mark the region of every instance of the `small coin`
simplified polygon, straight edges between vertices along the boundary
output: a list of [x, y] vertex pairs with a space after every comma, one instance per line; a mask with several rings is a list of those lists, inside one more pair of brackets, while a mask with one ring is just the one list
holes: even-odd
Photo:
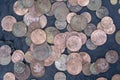
[[7, 15], [9, 16], [5, 16], [2, 20], [1, 23], [2, 29], [9, 32], [12, 31], [13, 24], [17, 22], [16, 21], [15, 17], [14, 17], [10, 15]]
[[107, 61], [107, 62], [112, 64], [117, 62], [119, 58], [118, 59], [118, 55], [117, 51], [113, 50], [109, 50], [109, 52], [108, 50], [105, 56], [105, 57]]
[[102, 5], [102, 1], [100, 0], [90, 0], [89, 5], [88, 3], [87, 8], [93, 11], [94, 11], [98, 10], [101, 6]]
[[90, 0], [77, 0], [79, 5], [82, 6], [87, 6], [89, 4]]
[[26, 8], [24, 8], [23, 4], [22, 6], [22, 1], [18, 0], [20, 1], [16, 1], [13, 6], [13, 9], [16, 14], [21, 16], [26, 14], [28, 11], [28, 9]]
[[29, 8], [33, 6], [34, 4], [34, 0], [22, 0], [22, 3], [25, 8]]
[[4, 80], [15, 80], [15, 76], [12, 72], [8, 72], [4, 74], [3, 79]]
[[115, 74], [113, 75], [111, 80], [119, 80], [120, 78], [120, 74]]
[[26, 62], [30, 63], [32, 60], [33, 58], [34, 60], [32, 53], [32, 51], [27, 51], [24, 56]]
[[34, 44], [41, 44], [45, 42], [46, 40], [46, 35], [45, 31], [44, 31], [40, 29], [35, 29], [37, 30], [32, 31], [31, 36], [30, 34], [31, 39]]
[[13, 27], [12, 31], [13, 35], [17, 37], [21, 37], [25, 36], [25, 35], [27, 31], [27, 26], [22, 22], [18, 22], [14, 24]]
[[67, 17], [67, 21], [69, 24], [73, 16], [78, 15], [76, 13], [72, 12], [68, 14]]
[[89, 76], [91, 75], [90, 66], [92, 64], [89, 63], [87, 63], [82, 66], [82, 71], [84, 75]]
[[44, 28], [47, 24], [47, 17], [45, 15], [41, 15], [39, 19], [39, 22], [41, 26], [41, 28]]
[[104, 17], [109, 15], [109, 11], [108, 10], [105, 6], [101, 6], [97, 11], [96, 9], [96, 16], [101, 19]]
[[23, 61], [24, 57], [24, 55], [23, 51], [19, 50], [15, 50], [12, 55], [12, 62], [15, 63], [21, 61]]
[[83, 12], [81, 15], [85, 17], [86, 17], [86, 18], [88, 22], [89, 23], [92, 19], [92, 17], [90, 13], [88, 12]]
[[95, 80], [108, 80], [108, 79], [104, 77], [100, 77]]
[[66, 75], [62, 72], [57, 72], [54, 76], [54, 80], [66, 80]]
[[99, 74], [98, 70], [97, 72], [95, 68], [95, 63], [92, 63], [90, 66], [90, 72], [95, 75]]
[[60, 58], [58, 58], [55, 62], [55, 66], [58, 70], [62, 71], [66, 71], [66, 65], [67, 59], [67, 55], [63, 54], [62, 54]]
[[118, 0], [110, 0], [110, 2], [112, 5], [116, 5], [118, 2]]
[[92, 31], [91, 38], [92, 43], [98, 46], [105, 44], [105, 43], [107, 40], [107, 36], [105, 32], [101, 30], [95, 30], [93, 33]]
[[96, 45], [91, 42], [91, 39], [88, 39], [86, 43], [86, 47], [90, 50], [94, 50], [98, 47]]
[[118, 31], [117, 31], [115, 35], [115, 39], [118, 45], [119, 43], [120, 45], [120, 30]]
[[56, 20], [55, 23], [56, 28], [60, 30], [62, 30], [66, 28], [67, 24], [67, 22], [66, 21], [62, 21]]

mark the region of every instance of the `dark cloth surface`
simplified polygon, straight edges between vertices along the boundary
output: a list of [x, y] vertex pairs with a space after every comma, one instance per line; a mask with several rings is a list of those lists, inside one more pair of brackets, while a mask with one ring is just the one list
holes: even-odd
[[[67, 78], [67, 80], [96, 80], [97, 77], [101, 77], [102, 76], [108, 78], [108, 80], [111, 80], [111, 77], [115, 74], [119, 73], [120, 75], [120, 45], [117, 44], [115, 40], [115, 33], [111, 35], [107, 35], [108, 37], [107, 41], [104, 45], [99, 47], [95, 50], [92, 51], [87, 49], [85, 45], [82, 47], [80, 51], [85, 51], [89, 53], [92, 59], [92, 62], [94, 62], [98, 59], [96, 58], [100, 58], [104, 57], [106, 52], [111, 49], [116, 50], [119, 54], [119, 61], [118, 59], [117, 63], [110, 65], [110, 69], [105, 73], [104, 73], [97, 75], [86, 76], [82, 73], [78, 74], [80, 75], [74, 76], [71, 75], [67, 72], [63, 72], [66, 74]], [[25, 38], [17, 38], [13, 36], [13, 34], [2, 30], [1, 25], [0, 26], [0, 46], [3, 45], [7, 44], [12, 47], [12, 51], [19, 49], [24, 51], [25, 53], [29, 47], [27, 46], [25, 42]], [[13, 9], [13, 5], [16, 0], [0, 0], [0, 22], [4, 16], [11, 15], [15, 17], [16, 17], [17, 21], [19, 21], [23, 20], [23, 16], [19, 16], [14, 13]], [[102, 0], [102, 5], [107, 7], [109, 11], [109, 17], [110, 15], [113, 19], [116, 26], [116, 30], [117, 32], [120, 28], [120, 15], [118, 14], [118, 10], [120, 6], [120, 4], [114, 5], [114, 6], [110, 4], [109, 0]], [[54, 80], [54, 76], [56, 72], [58, 72], [53, 63], [53, 65], [52, 66], [46, 67], [46, 72], [44, 76], [40, 78], [36, 78], [31, 75], [29, 79], [27, 80], [34, 79], [32, 78], [39, 80]], [[10, 71], [13, 72], [13, 65], [15, 65], [11, 62], [10, 64], [6, 66], [1, 66], [0, 64], [0, 80], [3, 80], [3, 76], [6, 72]], [[84, 7], [78, 14], [82, 13], [82, 12], [86, 11], [90, 12], [92, 16], [92, 20], [91, 23], [94, 23], [96, 25], [101, 20], [96, 17], [95, 12], [88, 10], [87, 7]], [[55, 19], [52, 15], [52, 17], [46, 17], [48, 18], [48, 22], [47, 26], [54, 26]], [[60, 32], [64, 32], [67, 30], [64, 30]], [[68, 54], [66, 51], [65, 54]]]

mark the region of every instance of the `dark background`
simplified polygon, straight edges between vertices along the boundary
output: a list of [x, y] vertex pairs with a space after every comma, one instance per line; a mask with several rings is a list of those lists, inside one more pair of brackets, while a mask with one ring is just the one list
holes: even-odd
[[[80, 51], [85, 51], [89, 53], [92, 59], [92, 62], [94, 62], [98, 59], [96, 58], [100, 58], [104, 57], [106, 52], [111, 49], [116, 50], [119, 54], [119, 61], [118, 59], [117, 63], [110, 65], [110, 69], [105, 73], [104, 73], [97, 75], [85, 76], [84, 74], [80, 73], [80, 74], [76, 76], [71, 76], [73, 75], [68, 74], [68, 72], [63, 72], [66, 74], [67, 78], [67, 80], [97, 80], [95, 79], [102, 76], [108, 78], [108, 80], [111, 80], [111, 77], [115, 74], [119, 73], [120, 75], [120, 45], [117, 44], [115, 40], [115, 33], [113, 34], [108, 36], [107, 42], [102, 46], [98, 47], [97, 49], [92, 51], [87, 49], [85, 45], [84, 45]], [[17, 38], [10, 33], [2, 30], [1, 25], [0, 26], [0, 46], [3, 45], [7, 44], [7, 45], [11, 46], [12, 50], [13, 51], [17, 49], [23, 50], [25, 53], [29, 47], [27, 46], [25, 42], [25, 38]], [[23, 16], [19, 16], [14, 13], [13, 9], [13, 5], [16, 0], [0, 0], [0, 22], [4, 16], [10, 15], [14, 16], [17, 20], [18, 21], [19, 21], [23, 20]], [[120, 14], [118, 14], [118, 9], [120, 8], [120, 4], [114, 5], [114, 6], [110, 4], [109, 0], [102, 0], [102, 5], [107, 7], [109, 11], [109, 16], [112, 17], [116, 26], [116, 30], [117, 32], [120, 28]], [[54, 76], [56, 72], [58, 72], [53, 63], [53, 65], [52, 66], [46, 67], [46, 72], [44, 76], [36, 80], [54, 80]], [[10, 64], [6, 66], [1, 66], [0, 64], [0, 80], [2, 80], [4, 74], [9, 71], [13, 72], [13, 65], [15, 65], [11, 62]], [[81, 14], [79, 13], [86, 11], [90, 12], [92, 16], [92, 20], [91, 23], [94, 23], [96, 25], [101, 20], [96, 17], [95, 12], [89, 10], [85, 7], [77, 14]], [[48, 18], [48, 22], [47, 26], [54, 26], [55, 17], [54, 19], [53, 15], [52, 17], [46, 17]], [[32, 78], [37, 79], [31, 75], [31, 77], [27, 80], [34, 79]], [[62, 32], [66, 31], [64, 30], [60, 32]]]

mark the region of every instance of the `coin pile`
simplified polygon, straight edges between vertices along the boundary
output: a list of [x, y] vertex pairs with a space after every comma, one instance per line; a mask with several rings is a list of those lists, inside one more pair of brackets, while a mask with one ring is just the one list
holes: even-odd
[[[106, 43], [107, 39], [107, 35], [110, 35], [114, 33], [116, 29], [113, 19], [109, 16], [109, 10], [104, 6], [102, 6], [102, 1], [100, 0], [18, 0], [14, 3], [13, 8], [14, 12], [18, 15], [23, 17], [23, 21], [17, 21], [14, 17], [10, 15], [6, 16], [2, 19], [1, 23], [3, 30], [10, 32], [16, 37], [25, 37], [26, 44], [30, 47], [27, 52], [24, 53], [22, 50], [16, 50], [13, 52], [11, 52], [11, 48], [7, 45], [1, 46], [0, 50], [0, 64], [3, 65], [8, 65], [11, 60], [14, 64], [14, 74], [12, 73], [6, 73], [4, 76], [4, 80], [6, 80], [7, 75], [9, 77], [10, 75], [10, 80], [14, 80], [15, 76], [18, 80], [25, 80], [29, 78], [30, 74], [31, 73], [35, 78], [41, 77], [45, 75], [45, 67], [52, 66], [50, 65], [55, 64], [56, 69], [60, 71], [66, 71], [70, 74], [73, 75], [77, 75], [81, 73], [81, 71], [84, 75], [89, 76], [92, 74], [96, 75], [97, 74], [106, 72], [109, 68], [109, 63], [112, 64], [117, 62], [118, 60], [118, 54], [116, 51], [112, 50], [108, 51], [105, 56], [105, 58], [100, 58], [96, 60], [96, 62], [91, 63], [91, 58], [88, 52], [81, 52], [80, 50], [84, 44], [90, 50], [94, 50], [98, 47], [101, 46]], [[101, 21], [96, 25], [92, 23], [91, 24], [92, 19], [92, 15], [88, 12], [84, 12], [80, 14], [77, 14], [81, 9], [86, 6], [87, 6], [88, 9], [92, 11], [96, 11], [96, 15]], [[54, 77], [54, 80], [66, 80], [66, 75], [62, 72], [57, 72]], [[54, 16], [55, 18], [54, 26], [47, 26], [47, 16]], [[24, 60], [28, 63], [31, 65], [28, 65], [23, 62]], [[65, 54], [66, 49], [69, 54], [69, 55]], [[66, 32], [62, 32], [62, 30], [67, 30]], [[120, 39], [118, 39], [118, 43], [120, 43]], [[102, 80], [100, 79], [102, 78], [98, 79], [96, 80]]]

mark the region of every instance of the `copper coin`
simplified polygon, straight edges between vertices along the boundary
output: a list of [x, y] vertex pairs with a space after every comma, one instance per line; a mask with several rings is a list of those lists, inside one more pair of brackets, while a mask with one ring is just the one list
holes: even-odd
[[5, 56], [10, 55], [12, 51], [10, 46], [6, 45], [2, 45], [0, 48], [0, 53], [1, 51], [0, 55], [0, 57], [2, 53], [4, 57]]
[[17, 22], [16, 21], [15, 17], [9, 15], [7, 16], [6, 16], [2, 19], [1, 23], [2, 29], [9, 32], [12, 31], [13, 24]]
[[107, 61], [107, 62], [112, 64], [117, 62], [119, 58], [118, 56], [118, 52], [114, 50], [109, 50], [109, 52], [108, 50], [105, 56], [105, 57]]
[[118, 31], [117, 31], [115, 35], [115, 39], [118, 45], [119, 43], [120, 45], [120, 30]]
[[14, 4], [13, 9], [16, 14], [21, 16], [26, 14], [28, 11], [28, 9], [26, 8], [24, 8], [23, 4], [22, 6], [22, 1], [16, 1]]
[[91, 36], [91, 34], [95, 29], [96, 31], [96, 26], [93, 24], [91, 23], [90, 22], [84, 30], [84, 32], [87, 36]]
[[108, 80], [108, 79], [104, 77], [100, 77], [95, 80]]
[[14, 24], [13, 27], [12, 31], [13, 35], [17, 37], [21, 37], [25, 36], [25, 35], [27, 31], [27, 26], [22, 22], [18, 22]]
[[80, 38], [77, 36], [72, 36], [68, 38], [66, 42], [66, 47], [71, 51], [77, 51], [82, 47], [82, 43], [81, 38]]
[[111, 80], [120, 80], [120, 74], [115, 74], [113, 75]]
[[109, 68], [109, 63], [105, 60], [107, 59], [101, 58], [97, 59], [97, 61], [95, 63], [95, 67], [96, 71], [101, 73], [106, 72], [107, 72]]
[[54, 80], [66, 80], [66, 75], [62, 72], [57, 72], [54, 76]]
[[69, 3], [73, 6], [77, 6], [78, 4], [78, 0], [68, 0]]
[[32, 51], [27, 51], [24, 56], [26, 62], [30, 63], [34, 58], [33, 59]]
[[3, 79], [4, 80], [15, 80], [15, 76], [12, 72], [8, 72], [4, 74]]
[[82, 71], [84, 75], [89, 76], [91, 75], [90, 66], [92, 64], [89, 63], [87, 63], [82, 66]]
[[107, 40], [107, 36], [105, 32], [101, 30], [95, 30], [93, 33], [92, 31], [91, 38], [92, 43], [98, 46], [100, 46], [104, 44], [105, 44], [105, 43]]
[[41, 28], [44, 28], [47, 24], [47, 17], [45, 15], [41, 15], [39, 19], [39, 22], [41, 26]]
[[60, 30], [62, 30], [66, 28], [67, 24], [67, 22], [66, 21], [62, 21], [56, 20], [55, 23], [56, 28]]
[[83, 15], [85, 18], [86, 16], [86, 18], [88, 22], [89, 23], [92, 19], [92, 17], [90, 13], [88, 12], [84, 12], [80, 15]]
[[84, 33], [80, 32], [79, 35], [80, 39], [81, 37], [82, 44], [85, 44], [87, 40], [87, 37]]
[[68, 73], [70, 73], [72, 75], [78, 75], [82, 70], [82, 61], [81, 56], [77, 53], [70, 53], [70, 55], [68, 55], [67, 60], [67, 69]]
[[33, 59], [31, 63], [30, 64], [31, 72], [33, 76], [38, 77], [42, 77], [45, 73], [45, 68], [43, 64], [44, 63], [37, 60]]
[[98, 47], [96, 45], [91, 42], [91, 39], [88, 39], [86, 43], [86, 47], [90, 50], [94, 50]]
[[72, 18], [72, 17], [76, 15], [76, 13], [72, 12], [68, 14], [67, 17], [67, 22], [70, 23], [70, 22]]
[[91, 58], [89, 54], [86, 52], [81, 52], [79, 53], [82, 59], [82, 63], [83, 65], [87, 63], [90, 63], [91, 62]]
[[99, 74], [100, 73], [96, 70], [95, 65], [95, 63], [92, 63], [90, 66], [90, 72], [95, 75]]
[[25, 8], [29, 8], [33, 6], [34, 4], [34, 0], [22, 0], [22, 3]]
[[101, 24], [101, 23], [100, 21], [97, 25], [97, 29], [99, 29], [103, 30], [103, 28]]
[[44, 31], [40, 29], [35, 29], [37, 30], [32, 31], [31, 36], [30, 34], [31, 39], [34, 44], [41, 44], [45, 42], [46, 40], [46, 35], [45, 31]]
[[81, 6], [87, 6], [89, 4], [90, 0], [78, 0], [78, 4]]

